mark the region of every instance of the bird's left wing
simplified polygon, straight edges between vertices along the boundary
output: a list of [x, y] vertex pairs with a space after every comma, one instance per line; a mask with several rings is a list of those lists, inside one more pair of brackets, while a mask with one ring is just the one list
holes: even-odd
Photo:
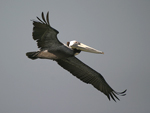
[[59, 32], [55, 29], [50, 26], [49, 19], [49, 12], [48, 12], [45, 20], [44, 14], [43, 11], [41, 15], [42, 17], [42, 21], [41, 19], [37, 17], [37, 19], [40, 21], [34, 21], [33, 19], [33, 31], [32, 36], [33, 34], [33, 39], [37, 41], [37, 43], [38, 47], [42, 49], [43, 48], [51, 48], [53, 45], [53, 47], [57, 45], [58, 46], [63, 44], [58, 40], [57, 35]]
[[116, 101], [115, 98], [119, 100], [120, 99], [116, 96], [117, 95], [115, 94], [124, 96], [126, 91], [126, 90], [122, 92], [117, 92], [112, 89], [105, 80], [102, 75], [91, 68], [85, 64], [75, 57], [70, 57], [66, 59], [64, 59], [56, 60], [58, 64], [62, 67], [67, 70], [75, 76], [81, 80], [86, 83], [92, 84], [95, 88], [104, 93], [108, 98], [110, 100], [111, 97], [114, 101]]

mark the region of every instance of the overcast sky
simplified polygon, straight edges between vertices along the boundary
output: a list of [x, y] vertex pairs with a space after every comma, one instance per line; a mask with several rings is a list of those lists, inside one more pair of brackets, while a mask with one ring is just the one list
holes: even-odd
[[[1, 0], [0, 7], [0, 113], [146, 113], [150, 112], [150, 64], [150, 0], [12, 0]], [[82, 52], [77, 57], [85, 63], [97, 71], [100, 72], [112, 88], [117, 91], [122, 91], [127, 89], [127, 95], [123, 97], [120, 96], [120, 101], [115, 102], [113, 101], [109, 101], [105, 95], [97, 90], [91, 85], [86, 84], [79, 80], [68, 72], [60, 67], [56, 62], [48, 60], [30, 60], [25, 55], [26, 52], [38, 50], [36, 43], [32, 38], [32, 30], [33, 26], [31, 20], [36, 19], [36, 15], [41, 18], [41, 14], [42, 10], [46, 14], [48, 10], [50, 14], [50, 22], [52, 26], [59, 31], [58, 37], [60, 41], [66, 43], [67, 41], [76, 40], [99, 50], [104, 51], [105, 55], [101, 55]]]

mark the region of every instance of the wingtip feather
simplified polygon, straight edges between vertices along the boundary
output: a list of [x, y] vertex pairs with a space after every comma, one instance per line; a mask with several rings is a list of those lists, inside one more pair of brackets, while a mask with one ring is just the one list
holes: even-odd
[[43, 11], [41, 15], [43, 20], [47, 25], [47, 23], [45, 19]]
[[50, 25], [49, 20], [49, 12], [48, 10], [46, 18], [47, 20], [48, 25]]

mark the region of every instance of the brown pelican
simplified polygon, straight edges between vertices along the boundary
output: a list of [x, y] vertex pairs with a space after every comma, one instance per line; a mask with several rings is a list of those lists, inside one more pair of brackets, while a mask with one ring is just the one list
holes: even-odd
[[101, 51], [99, 51], [84, 44], [76, 41], [75, 40], [73, 41], [67, 42], [67, 44], [66, 45], [60, 42], [57, 37], [58, 31], [50, 26], [49, 19], [49, 12], [47, 13], [46, 20], [42, 11], [42, 21], [41, 19], [37, 17], [38, 21], [33, 20], [33, 35], [32, 33], [33, 39], [37, 41], [37, 44], [40, 49], [39, 51], [31, 52], [27, 52], [26, 54], [28, 57], [29, 58], [33, 60], [38, 58], [43, 59], [50, 59], [55, 61], [62, 67], [78, 78], [82, 81], [88, 84], [92, 84], [95, 88], [103, 93], [107, 96], [110, 101], [111, 97], [115, 102], [116, 100], [114, 99], [120, 99], [116, 96], [119, 95], [124, 96], [126, 91], [126, 90], [122, 92], [117, 92], [112, 89], [105, 80], [102, 75], [91, 68], [85, 64], [77, 58], [74, 56], [80, 53], [82, 51], [90, 52], [100, 54], [105, 54]]

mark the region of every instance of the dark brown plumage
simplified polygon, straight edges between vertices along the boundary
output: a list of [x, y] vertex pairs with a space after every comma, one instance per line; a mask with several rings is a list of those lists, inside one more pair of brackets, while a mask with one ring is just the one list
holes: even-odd
[[[72, 47], [68, 41], [67, 45], [65, 45], [58, 40], [57, 35], [59, 32], [55, 29], [50, 26], [49, 19], [49, 13], [47, 13], [46, 20], [42, 11], [42, 21], [41, 19], [37, 17], [37, 19], [40, 21], [33, 21], [33, 39], [37, 41], [37, 44], [40, 49], [40, 51], [26, 53], [26, 54], [30, 59], [34, 60], [38, 58], [46, 59], [50, 59], [55, 61], [62, 67], [78, 78], [82, 81], [86, 83], [91, 84], [98, 90], [105, 94], [108, 98], [110, 101], [111, 97], [115, 102], [117, 98], [118, 100], [120, 99], [116, 96], [119, 95], [124, 96], [126, 91], [126, 90], [122, 92], [117, 92], [112, 89], [105, 80], [102, 75], [91, 68], [85, 64], [75, 57], [75, 55], [78, 51], [79, 54], [83, 49], [80, 50], [79, 48], [72, 48]], [[81, 44], [82, 43], [76, 42], [76, 46]], [[84, 45], [86, 48], [88, 47]], [[90, 50], [94, 50], [92, 49], [90, 48]], [[100, 53], [103, 54], [103, 52]]]

